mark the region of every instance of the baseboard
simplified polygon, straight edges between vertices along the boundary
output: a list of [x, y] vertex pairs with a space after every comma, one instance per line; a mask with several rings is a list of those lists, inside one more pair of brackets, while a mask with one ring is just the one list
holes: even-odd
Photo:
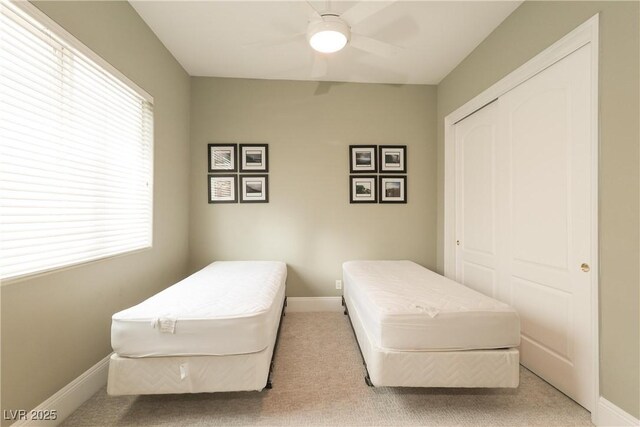
[[286, 312], [303, 312], [336, 311], [342, 311], [342, 297], [287, 297], [287, 305]]
[[56, 419], [47, 421], [36, 421], [30, 419], [31, 410], [27, 415], [28, 419], [16, 421], [11, 427], [30, 426], [57, 426], [94, 394], [107, 383], [109, 360], [111, 353], [45, 401], [32, 410], [36, 412], [43, 411], [56, 411]]
[[593, 422], [598, 426], [616, 426], [614, 427], [623, 426], [640, 426], [640, 421], [603, 397], [601, 396], [597, 404], [596, 418]]

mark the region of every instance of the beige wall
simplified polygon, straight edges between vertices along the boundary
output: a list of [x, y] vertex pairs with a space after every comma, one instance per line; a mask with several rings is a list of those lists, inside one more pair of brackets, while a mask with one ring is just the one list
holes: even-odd
[[639, 142], [639, 21], [639, 2], [564, 2], [534, 1], [525, 3], [515, 11], [454, 70], [438, 85], [438, 267], [442, 272], [443, 258], [443, 118], [595, 14], [600, 12], [600, 143], [601, 147], [600, 158], [600, 330], [601, 391], [603, 396], [635, 417], [640, 417], [639, 372], [639, 286]]
[[[436, 260], [436, 170], [435, 87], [361, 84], [322, 84], [317, 95], [318, 83], [214, 78], [193, 78], [191, 96], [191, 151], [190, 266], [193, 271], [215, 260], [252, 259], [273, 259], [285, 261], [289, 266], [288, 296], [328, 296], [341, 294], [335, 287], [334, 281], [341, 277], [341, 262], [352, 259], [410, 259], [434, 269]], [[269, 164], [270, 204], [207, 204], [207, 144], [213, 142], [269, 142]], [[408, 148], [408, 205], [353, 205], [349, 203], [349, 173], [348, 148], [349, 144], [406, 144]]]
[[144, 89], [155, 97], [155, 146], [154, 247], [150, 250], [101, 261], [13, 283], [4, 283], [1, 289], [1, 334], [2, 338], [1, 369], [2, 409], [31, 409], [52, 395], [110, 352], [110, 317], [114, 312], [140, 301], [184, 276], [187, 268], [188, 239], [188, 195], [189, 77], [144, 23], [127, 2], [38, 2], [39, 8]]

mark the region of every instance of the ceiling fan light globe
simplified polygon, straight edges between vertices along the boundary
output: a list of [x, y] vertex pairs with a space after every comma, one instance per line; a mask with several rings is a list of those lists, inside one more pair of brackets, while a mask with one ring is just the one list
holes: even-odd
[[348, 41], [346, 35], [338, 31], [330, 30], [323, 30], [325, 31], [320, 31], [312, 35], [309, 40], [311, 47], [315, 50], [322, 53], [333, 53], [339, 51], [345, 47]]
[[322, 53], [334, 53], [344, 48], [349, 41], [350, 37], [350, 29], [346, 22], [342, 20], [339, 16], [327, 14], [322, 16], [321, 20], [310, 23], [308, 30], [308, 41], [311, 47], [315, 50]]

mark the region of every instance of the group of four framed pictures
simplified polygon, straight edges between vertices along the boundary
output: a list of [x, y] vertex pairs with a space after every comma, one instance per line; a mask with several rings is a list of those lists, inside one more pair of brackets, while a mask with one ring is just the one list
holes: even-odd
[[350, 203], [407, 203], [407, 186], [406, 145], [350, 145]]
[[208, 203], [237, 203], [238, 199], [242, 203], [268, 203], [268, 144], [208, 144]]

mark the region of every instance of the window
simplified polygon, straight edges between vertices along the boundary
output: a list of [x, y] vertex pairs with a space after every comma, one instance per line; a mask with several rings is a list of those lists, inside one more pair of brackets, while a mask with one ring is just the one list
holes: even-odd
[[153, 99], [27, 2], [15, 4], [0, 0], [0, 279], [12, 278], [98, 259], [148, 247], [152, 245], [153, 103]]

